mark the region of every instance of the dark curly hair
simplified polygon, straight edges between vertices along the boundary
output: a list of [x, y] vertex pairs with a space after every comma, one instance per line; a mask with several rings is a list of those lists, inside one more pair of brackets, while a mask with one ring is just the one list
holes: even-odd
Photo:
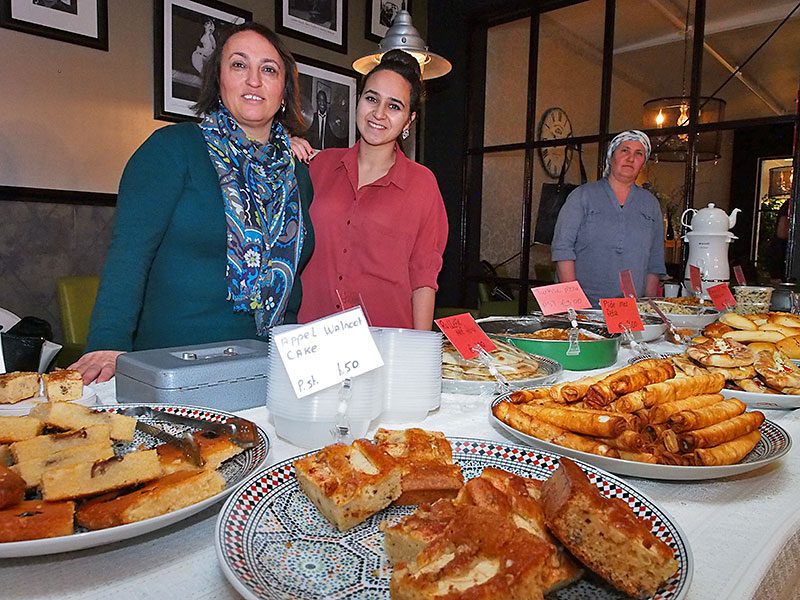
[[367, 82], [372, 75], [381, 71], [391, 71], [403, 77], [411, 86], [410, 103], [409, 108], [412, 113], [418, 111], [425, 94], [425, 90], [420, 67], [416, 59], [410, 54], [402, 50], [396, 49], [386, 52], [382, 57], [380, 63], [364, 76], [362, 83], [362, 91], [366, 86]]
[[201, 91], [197, 102], [192, 108], [199, 115], [207, 114], [217, 109], [220, 102], [220, 72], [224, 47], [228, 39], [235, 34], [246, 31], [252, 31], [260, 35], [275, 47], [283, 62], [285, 75], [283, 100], [285, 108], [275, 115], [275, 119], [284, 124], [291, 134], [296, 135], [304, 131], [307, 127], [302, 114], [300, 98], [297, 66], [294, 58], [278, 35], [269, 28], [261, 24], [252, 21], [224, 28], [219, 37], [218, 43], [203, 67]]

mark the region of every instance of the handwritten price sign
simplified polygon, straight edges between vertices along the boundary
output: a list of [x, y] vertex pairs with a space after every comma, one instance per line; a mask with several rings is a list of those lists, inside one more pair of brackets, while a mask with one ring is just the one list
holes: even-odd
[[631, 270], [625, 270], [620, 272], [620, 284], [623, 297], [630, 298], [636, 298], [636, 292], [632, 274]]
[[577, 281], [569, 282], [531, 288], [531, 290], [539, 305], [543, 315], [549, 315], [567, 312], [571, 308], [577, 310], [591, 308], [591, 304], [588, 300], [580, 285]]
[[736, 301], [731, 292], [728, 285], [723, 283], [707, 288], [708, 293], [715, 306], [719, 310], [723, 310], [732, 308], [736, 305]]
[[612, 299], [600, 299], [600, 305], [606, 321], [607, 328], [610, 333], [623, 333], [626, 331], [644, 331], [644, 326], [639, 314], [636, 302], [633, 298], [614, 298]]
[[700, 268], [694, 265], [689, 265], [690, 275], [690, 281], [692, 289], [695, 293], [700, 294], [702, 291], [701, 273]]
[[496, 346], [475, 321], [471, 314], [466, 313], [434, 320], [443, 333], [465, 359], [473, 359], [479, 354], [473, 349], [478, 345], [488, 352], [495, 350]]

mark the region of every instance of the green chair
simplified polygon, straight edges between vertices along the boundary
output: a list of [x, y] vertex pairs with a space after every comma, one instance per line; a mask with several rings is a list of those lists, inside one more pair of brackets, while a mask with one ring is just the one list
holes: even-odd
[[87, 340], [90, 320], [96, 297], [99, 284], [99, 276], [67, 276], [58, 279], [57, 286], [62, 332], [64, 344], [56, 359], [57, 366], [64, 367], [69, 366], [83, 354]]

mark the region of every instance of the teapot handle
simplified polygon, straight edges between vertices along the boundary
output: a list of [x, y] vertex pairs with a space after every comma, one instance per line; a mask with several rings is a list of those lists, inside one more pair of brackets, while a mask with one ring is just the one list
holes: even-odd
[[691, 225], [685, 221], [686, 217], [688, 213], [692, 213], [696, 214], [697, 210], [693, 208], [690, 208], [683, 212], [681, 218], [681, 224], [688, 229], [692, 229]]

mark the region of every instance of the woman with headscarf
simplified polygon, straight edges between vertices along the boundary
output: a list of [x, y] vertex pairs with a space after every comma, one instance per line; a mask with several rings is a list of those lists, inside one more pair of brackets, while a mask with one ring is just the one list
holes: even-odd
[[647, 135], [635, 129], [618, 134], [608, 147], [603, 179], [577, 187], [568, 197], [558, 216], [552, 244], [552, 259], [556, 264], [559, 281], [564, 282], [577, 280], [593, 305], [597, 307], [600, 298], [621, 297], [620, 271], [631, 270], [637, 296], [653, 296], [657, 294], [660, 277], [665, 274], [663, 220], [658, 200], [649, 192], [634, 183], [650, 154], [652, 145]]
[[307, 167], [292, 158], [288, 134], [304, 130], [295, 60], [274, 32], [258, 23], [245, 23], [226, 30], [203, 68], [203, 84], [196, 109], [203, 119], [199, 124], [186, 122], [159, 129], [136, 151], [124, 170], [120, 185], [112, 239], [90, 325], [87, 353], [71, 367], [81, 371], [86, 382], [107, 380], [114, 374], [116, 358], [124, 351], [179, 346], [265, 336], [272, 325], [295, 321], [301, 298], [300, 275], [313, 249], [313, 232], [308, 212], [313, 193]]

